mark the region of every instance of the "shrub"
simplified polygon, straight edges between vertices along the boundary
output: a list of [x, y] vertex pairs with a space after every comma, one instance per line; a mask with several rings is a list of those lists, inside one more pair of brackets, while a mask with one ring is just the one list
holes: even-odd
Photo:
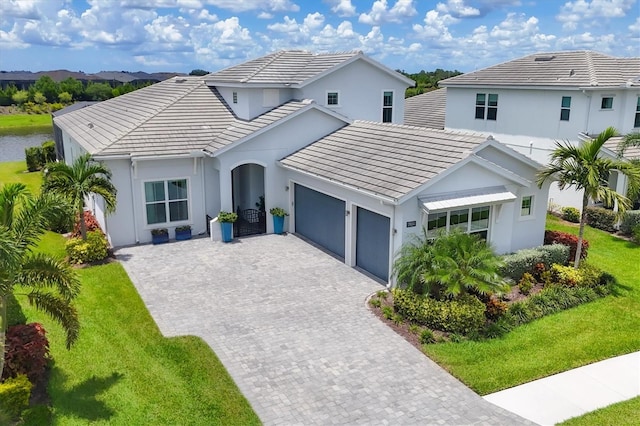
[[640, 210], [628, 210], [623, 214], [620, 226], [620, 230], [623, 234], [628, 235], [632, 235], [633, 229], [635, 226], [640, 225]]
[[[578, 237], [572, 234], [560, 231], [554, 231], [546, 230], [544, 240], [545, 245], [550, 244], [560, 244], [565, 245], [569, 247], [569, 261], [575, 260], [575, 253], [576, 255]], [[589, 243], [586, 239], [583, 239], [582, 250], [581, 255], [581, 259], [585, 259], [588, 253]]]
[[[84, 211], [83, 213], [87, 232], [100, 230], [102, 233], [102, 230], [99, 223], [92, 213], [91, 211]], [[71, 236], [74, 237], [81, 237], [80, 222], [78, 215], [76, 215], [75, 220], [74, 230]]]
[[583, 287], [594, 288], [602, 286], [607, 288], [607, 294], [615, 282], [615, 278], [611, 275], [606, 273], [599, 268], [585, 262], [581, 264], [578, 269], [568, 266], [554, 265], [551, 270], [552, 281], [560, 286], [569, 287]]
[[562, 218], [567, 221], [575, 223], [579, 223], [580, 221], [580, 212], [577, 208], [573, 207], [563, 207], [561, 211], [562, 213]]
[[380, 299], [372, 298], [369, 300], [369, 304], [372, 306], [377, 308], [381, 306], [381, 301]]
[[640, 244], [640, 223], [639, 225], [635, 225], [632, 229], [632, 239], [636, 244]]
[[504, 315], [508, 308], [508, 305], [504, 302], [498, 299], [494, 296], [491, 296], [485, 303], [485, 315], [487, 319], [494, 321]]
[[49, 220], [48, 227], [49, 230], [58, 233], [62, 234], [70, 232], [74, 229], [75, 215], [73, 206], [69, 203], [65, 203], [62, 207], [61, 211], [56, 216]]
[[499, 272], [504, 276], [508, 277], [517, 282], [521, 279], [526, 272], [533, 273], [537, 264], [543, 264], [546, 269], [550, 268], [552, 264], [556, 263], [567, 264], [569, 253], [569, 249], [563, 245], [559, 244], [551, 244], [529, 249], [524, 249], [512, 254], [506, 255], [502, 257], [504, 263]]
[[43, 152], [41, 147], [35, 146], [37, 147], [31, 147], [25, 148], [25, 156], [27, 168], [30, 172], [36, 171], [41, 169], [44, 162]]
[[432, 331], [429, 329], [423, 329], [420, 335], [420, 343], [423, 344], [427, 344], [434, 343], [435, 341], [434, 335]]
[[392, 319], [394, 314], [393, 312], [393, 308], [392, 308], [389, 306], [384, 306], [382, 309], [382, 313], [385, 319], [391, 320]]
[[551, 268], [552, 280], [557, 284], [566, 287], [575, 287], [581, 285], [582, 279], [580, 271], [570, 266], [556, 265]]
[[615, 226], [617, 222], [616, 212], [615, 214], [612, 210], [610, 210], [600, 207], [587, 207], [586, 210], [587, 223], [591, 226], [595, 228], [603, 230], [609, 232], [615, 232], [616, 230]]
[[108, 243], [106, 238], [102, 232], [100, 230], [96, 231], [91, 231], [87, 233], [87, 239], [83, 240], [80, 238], [70, 238], [65, 245], [66, 252], [69, 258], [69, 262], [75, 264], [80, 264], [93, 262], [105, 259], [108, 255]]
[[402, 315], [398, 313], [394, 313], [391, 319], [396, 325], [401, 325], [404, 321], [404, 319]]
[[562, 244], [554, 243], [552, 244], [548, 244], [538, 247], [537, 249], [547, 254], [547, 262], [544, 263], [545, 269], [549, 269], [553, 264], [560, 264], [565, 265], [569, 263], [570, 248]]
[[55, 142], [52, 140], [48, 140], [44, 142], [41, 144], [42, 150], [43, 164], [46, 163], [56, 161], [56, 155]]
[[6, 379], [12, 377], [22, 374], [26, 375], [33, 384], [41, 379], [45, 372], [45, 369], [49, 359], [49, 344], [44, 328], [38, 323], [31, 323], [24, 325], [16, 325], [8, 328], [6, 336], [6, 348], [4, 369], [2, 375], [2, 379]]
[[28, 406], [32, 388], [32, 384], [26, 375], [21, 374], [9, 379], [0, 384], [0, 412], [4, 413], [13, 419], [17, 419]]
[[522, 294], [527, 295], [529, 294], [535, 283], [535, 280], [533, 276], [529, 273], [525, 273], [522, 278], [518, 284], [519, 289]]

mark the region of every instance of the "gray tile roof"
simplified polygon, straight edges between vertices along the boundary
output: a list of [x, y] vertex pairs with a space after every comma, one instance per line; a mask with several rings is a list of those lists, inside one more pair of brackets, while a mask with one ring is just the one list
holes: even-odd
[[486, 140], [484, 136], [468, 133], [456, 132], [385, 123], [379, 123], [364, 121], [356, 121], [352, 124], [344, 127], [281, 160], [280, 164], [287, 168], [323, 178], [372, 194], [396, 200], [402, 197], [469, 155], [471, 150]]
[[444, 129], [445, 125], [446, 95], [446, 87], [408, 98], [405, 101], [405, 105], [404, 124], [414, 126], [438, 129]]
[[640, 57], [615, 57], [592, 51], [566, 51], [558, 52], [532, 54], [521, 58], [440, 81], [440, 87], [479, 86], [554, 86], [577, 87], [618, 87], [623, 86], [640, 87]]
[[[618, 145], [623, 141], [623, 136], [616, 136], [611, 138], [605, 142], [604, 147], [610, 150], [617, 155], [618, 152]], [[628, 159], [640, 159], [640, 145], [635, 147], [630, 147], [625, 150], [624, 157]]]

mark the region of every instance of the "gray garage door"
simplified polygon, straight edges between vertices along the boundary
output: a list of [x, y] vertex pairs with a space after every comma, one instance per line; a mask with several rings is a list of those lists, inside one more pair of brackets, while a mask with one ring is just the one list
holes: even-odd
[[345, 202], [301, 185], [295, 184], [295, 228], [296, 232], [344, 259], [345, 241]]
[[389, 245], [390, 219], [387, 217], [362, 208], [358, 207], [357, 212], [356, 264], [357, 266], [386, 281], [389, 279]]

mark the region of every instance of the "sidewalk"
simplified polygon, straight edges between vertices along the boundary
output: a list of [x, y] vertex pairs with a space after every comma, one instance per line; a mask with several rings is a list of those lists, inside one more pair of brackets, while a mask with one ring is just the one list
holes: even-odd
[[515, 414], [542, 425], [551, 425], [621, 401], [627, 400], [640, 395], [640, 351], [595, 363], [488, 395], [484, 399]]

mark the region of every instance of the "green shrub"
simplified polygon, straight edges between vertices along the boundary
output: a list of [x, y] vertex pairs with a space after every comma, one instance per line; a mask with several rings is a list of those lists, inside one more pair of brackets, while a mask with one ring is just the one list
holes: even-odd
[[44, 142], [43, 142], [41, 146], [42, 148], [43, 164], [50, 162], [56, 161], [56, 155], [55, 142], [52, 140], [48, 140]]
[[527, 295], [529, 294], [535, 283], [535, 279], [534, 278], [531, 274], [527, 272], [523, 276], [518, 284], [519, 289], [522, 294]]
[[582, 287], [595, 288], [600, 286], [611, 287], [615, 282], [615, 278], [609, 274], [607, 274], [599, 268], [584, 261], [578, 269], [569, 266], [553, 265], [551, 272], [552, 282], [558, 285], [566, 287]]
[[545, 269], [549, 269], [553, 264], [559, 264], [564, 265], [568, 264], [569, 260], [570, 249], [568, 246], [561, 244], [554, 243], [552, 244], [548, 244], [538, 247], [537, 249], [547, 254], [547, 261], [548, 262], [544, 263]]
[[567, 221], [575, 223], [579, 223], [580, 221], [580, 212], [577, 208], [573, 207], [563, 207], [561, 211], [562, 213], [562, 218]]
[[69, 262], [75, 264], [80, 264], [93, 262], [105, 259], [108, 255], [108, 243], [104, 234], [100, 231], [87, 232], [87, 237], [86, 241], [79, 238], [72, 238], [68, 240], [65, 246], [66, 251], [69, 258]]
[[533, 273], [537, 264], [543, 264], [545, 269], [549, 269], [553, 263], [567, 264], [569, 253], [569, 248], [561, 244], [551, 244], [529, 249], [524, 249], [512, 254], [506, 255], [502, 257], [504, 263], [500, 270], [501, 275], [510, 278], [515, 282], [519, 282], [525, 273]]
[[76, 214], [73, 206], [66, 201], [56, 216], [50, 219], [48, 224], [48, 228], [50, 231], [62, 234], [70, 232], [74, 229], [74, 223]]
[[640, 223], [639, 225], [635, 225], [632, 229], [632, 239], [636, 244], [640, 244]]
[[43, 153], [41, 147], [35, 146], [37, 147], [31, 147], [25, 148], [25, 154], [27, 169], [31, 172], [36, 171], [41, 169], [44, 162], [44, 158]]
[[615, 226], [617, 222], [617, 218], [615, 213], [611, 210], [600, 207], [587, 207], [586, 210], [587, 223], [591, 226], [595, 228], [603, 230], [609, 232], [615, 232], [616, 230]]
[[628, 235], [632, 235], [633, 229], [635, 226], [640, 225], [640, 210], [628, 210], [623, 214], [620, 226], [620, 230], [623, 234]]
[[377, 308], [381, 306], [381, 303], [380, 299], [374, 298], [372, 298], [369, 300], [369, 304], [372, 306]]
[[433, 332], [429, 329], [423, 329], [420, 335], [420, 343], [423, 344], [428, 344], [433, 343], [435, 342], [435, 338]]
[[28, 406], [32, 388], [32, 384], [26, 375], [22, 374], [13, 378], [9, 378], [2, 383], [0, 383], [0, 411], [5, 413], [13, 419], [17, 419]]
[[393, 308], [389, 306], [386, 306], [382, 307], [382, 313], [385, 319], [391, 320], [393, 318], [394, 312], [393, 313]]

